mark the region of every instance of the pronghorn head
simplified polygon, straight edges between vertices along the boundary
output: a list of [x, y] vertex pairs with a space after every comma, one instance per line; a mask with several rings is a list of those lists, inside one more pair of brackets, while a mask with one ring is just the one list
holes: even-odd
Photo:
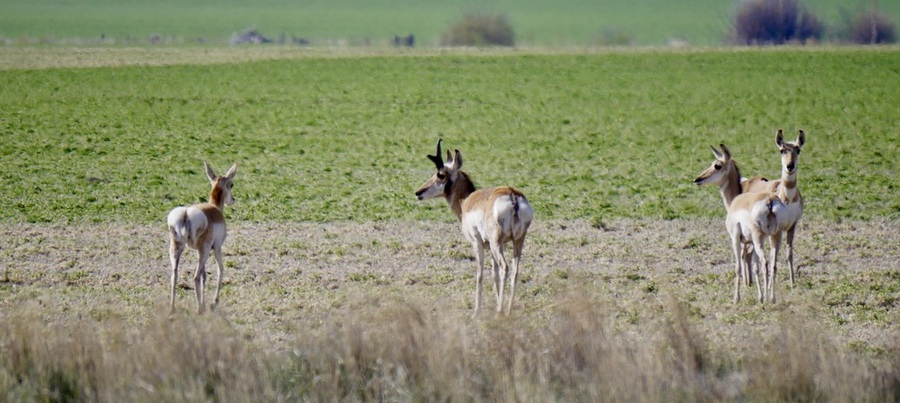
[[441, 143], [442, 139], [438, 139], [437, 146], [436, 155], [426, 155], [435, 165], [437, 172], [417, 190], [415, 194], [419, 200], [424, 200], [440, 196], [446, 196], [449, 192], [450, 188], [458, 177], [463, 162], [460, 151], [455, 149], [455, 156], [451, 154], [449, 150], [447, 152], [447, 158], [446, 163], [441, 157]]
[[222, 176], [217, 176], [217, 175], [207, 162], [204, 161], [205, 170], [212, 186], [211, 197], [210, 201], [218, 205], [220, 203], [224, 203], [224, 205], [233, 205], [235, 201], [232, 194], [233, 180], [236, 173], [237, 166], [236, 163], [232, 165], [230, 169]]
[[712, 146], [710, 146], [715, 158], [710, 167], [701, 173], [693, 182], [699, 186], [712, 184], [721, 185], [729, 179], [729, 173], [733, 170], [737, 170], [737, 166], [731, 158], [731, 154], [729, 149], [724, 144], [720, 144], [721, 152]]
[[800, 152], [805, 140], [805, 134], [803, 130], [799, 130], [798, 138], [793, 142], [784, 142], [782, 130], [780, 128], [776, 134], [776, 143], [780, 150], [783, 171], [790, 176], [796, 172]]

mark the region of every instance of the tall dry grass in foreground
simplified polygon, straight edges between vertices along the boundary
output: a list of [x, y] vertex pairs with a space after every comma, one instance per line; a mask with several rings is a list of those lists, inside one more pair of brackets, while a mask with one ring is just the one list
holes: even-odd
[[520, 317], [449, 317], [405, 301], [363, 301], [322, 327], [303, 332], [277, 351], [238, 332], [220, 315], [155, 317], [140, 325], [72, 319], [57, 325], [38, 320], [37, 306], [12, 309], [4, 316], [0, 352], [0, 396], [9, 401], [292, 401], [300, 400], [483, 401], [894, 401], [900, 398], [900, 363], [895, 362], [888, 368], [876, 368], [805, 324], [783, 319], [775, 337], [760, 337], [750, 357], [717, 347], [693, 328], [680, 303], [672, 299], [662, 313], [664, 326], [646, 329], [639, 336], [622, 331], [599, 299], [582, 295], [559, 300], [546, 319], [525, 321]]

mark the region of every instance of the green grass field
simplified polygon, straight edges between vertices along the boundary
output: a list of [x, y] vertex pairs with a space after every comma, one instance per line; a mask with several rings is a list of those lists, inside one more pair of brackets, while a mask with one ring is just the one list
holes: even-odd
[[[456, 0], [436, 2], [378, 0], [307, 1], [297, 2], [281, 0], [259, 1], [157, 1], [153, 2], [97, 0], [76, 2], [54, 1], [2, 0], [0, 5], [0, 37], [13, 41], [48, 42], [78, 39], [67, 43], [93, 44], [104, 33], [108, 43], [129, 44], [147, 44], [150, 35], [158, 35], [173, 43], [194, 43], [201, 37], [206, 43], [223, 44], [234, 33], [253, 26], [272, 38], [282, 33], [309, 38], [316, 44], [334, 44], [341, 41], [357, 45], [367, 44], [386, 45], [392, 34], [416, 33], [420, 46], [435, 46], [449, 26], [466, 12], [479, 11], [506, 13], [517, 34], [521, 46], [582, 46], [590, 44], [606, 31], [618, 32], [640, 45], [666, 45], [672, 38], [703, 46], [723, 44], [737, 1], [695, 0], [674, 3], [662, 0], [642, 0], [626, 2], [574, 0], [549, 2], [500, 0], [486, 1]], [[825, 0], [808, 3], [808, 7], [835, 31], [842, 23], [841, 9], [853, 14], [871, 5], [867, 0], [842, 1]], [[895, 19], [900, 18], [900, 3], [881, 1], [878, 8]]]
[[219, 169], [239, 163], [238, 207], [228, 214], [236, 220], [280, 221], [447, 219], [443, 205], [417, 203], [412, 193], [433, 171], [426, 157], [440, 136], [447, 147], [460, 149], [477, 184], [518, 186], [530, 197], [540, 217], [604, 219], [614, 217], [683, 218], [720, 216], [721, 206], [714, 189], [698, 189], [691, 181], [712, 160], [708, 145], [726, 143], [734, 153], [746, 175], [780, 176], [779, 156], [774, 140], [775, 129], [805, 130], [809, 140], [801, 159], [800, 186], [808, 200], [806, 217], [837, 219], [896, 218], [900, 207], [897, 195], [897, 71], [900, 55], [896, 50], [784, 50], [693, 52], [623, 52], [559, 55], [526, 54], [311, 58], [213, 65], [125, 66], [110, 68], [20, 69], [0, 71], [3, 142], [0, 146], [0, 204], [0, 220], [10, 222], [127, 221], [145, 223], [160, 221], [169, 207], [204, 199], [208, 191], [201, 161], [206, 159]]

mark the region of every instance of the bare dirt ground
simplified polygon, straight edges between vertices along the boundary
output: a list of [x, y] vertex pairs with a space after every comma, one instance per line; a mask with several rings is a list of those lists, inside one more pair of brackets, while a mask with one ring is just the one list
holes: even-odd
[[[538, 324], [565, 295], [589, 293], [607, 301], [607, 310], [619, 328], [637, 335], [660, 323], [665, 299], [672, 296], [683, 302], [698, 328], [714, 344], [748, 348], [756, 334], [776, 331], [776, 322], [799, 320], [821, 330], [843, 344], [880, 358], [893, 352], [900, 339], [900, 222], [891, 220], [833, 223], [804, 221], [796, 242], [795, 264], [799, 266], [798, 286], [790, 288], [784, 254], [780, 255], [776, 305], [757, 303], [755, 289], [742, 288], [742, 302], [732, 305], [733, 261], [722, 221], [705, 219], [665, 221], [633, 220], [535, 222], [526, 243], [514, 314]], [[326, 325], [336, 313], [380, 300], [403, 300], [462, 317], [470, 314], [475, 286], [473, 253], [453, 222], [301, 223], [266, 223], [232, 222], [226, 247], [223, 299], [213, 314], [225, 317], [250, 338], [277, 348], [289, 335]], [[60, 322], [89, 318], [99, 322], [114, 318], [139, 325], [168, 308], [169, 259], [165, 225], [99, 224], [56, 225], [2, 224], [0, 228], [0, 316], [5, 322], [16, 307], [37, 306], [46, 321]], [[194, 315], [197, 306], [192, 281], [197, 261], [196, 252], [188, 249], [183, 260], [176, 304], [180, 315]], [[483, 299], [486, 317], [493, 316], [494, 300], [488, 274]], [[215, 262], [210, 258], [207, 298], [210, 303], [215, 286]]]

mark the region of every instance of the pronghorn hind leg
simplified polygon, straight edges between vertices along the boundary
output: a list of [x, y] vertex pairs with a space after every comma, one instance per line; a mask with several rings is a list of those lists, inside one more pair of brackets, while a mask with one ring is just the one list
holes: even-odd
[[741, 274], [747, 287], [752, 286], [753, 282], [751, 275], [752, 267], [753, 256], [753, 252], [752, 245], [744, 244], [743, 254]]
[[498, 304], [500, 303], [502, 297], [501, 294], [501, 288], [502, 284], [500, 281], [500, 275], [499, 262], [491, 253], [491, 273], [493, 281], [493, 291]]
[[497, 270], [494, 274], [495, 280], [495, 287], [498, 290], [496, 312], [502, 312], [502, 304], [504, 293], [504, 289], [508, 273], [508, 266], [504, 256], [504, 245], [501, 241], [491, 242], [491, 252], [493, 260], [498, 263], [496, 265]]
[[763, 303], [765, 299], [766, 285], [768, 282], [767, 274], [763, 273], [763, 279], [760, 278], [760, 270], [767, 271], [767, 264], [763, 247], [762, 235], [753, 234], [753, 254], [757, 261], [757, 264], [755, 272], [758, 297], [758, 302]]
[[203, 248], [199, 249], [199, 256], [198, 269], [195, 275], [195, 288], [198, 304], [198, 313], [203, 313], [205, 308], [204, 305], [204, 288], [206, 280], [206, 273], [205, 266], [210, 252], [208, 248]]
[[735, 269], [734, 292], [733, 300], [734, 304], [739, 303], [740, 299], [741, 264], [743, 248], [739, 231], [736, 235], [735, 233], [732, 240], [733, 251], [735, 256]]
[[170, 286], [170, 309], [173, 313], [175, 309], [175, 298], [178, 275], [178, 270], [181, 256], [185, 248], [185, 244], [177, 241], [173, 235], [170, 240], [170, 259], [172, 267], [172, 270]]
[[788, 264], [790, 272], [790, 281], [792, 289], [795, 285], [795, 270], [793, 262], [793, 242], [796, 228], [797, 228], [796, 222], [787, 232], [786, 238], [787, 250], [787, 256]]
[[217, 284], [211, 309], [215, 309], [219, 301], [219, 294], [222, 287], [223, 281], [223, 275], [224, 265], [223, 256], [220, 244], [214, 248], [214, 254], [217, 264]]
[[521, 238], [513, 241], [513, 257], [512, 272], [510, 278], [510, 288], [509, 299], [507, 309], [507, 314], [510, 314], [513, 304], [519, 272], [519, 267], [521, 259], [521, 256], [524, 244], [524, 236]]

